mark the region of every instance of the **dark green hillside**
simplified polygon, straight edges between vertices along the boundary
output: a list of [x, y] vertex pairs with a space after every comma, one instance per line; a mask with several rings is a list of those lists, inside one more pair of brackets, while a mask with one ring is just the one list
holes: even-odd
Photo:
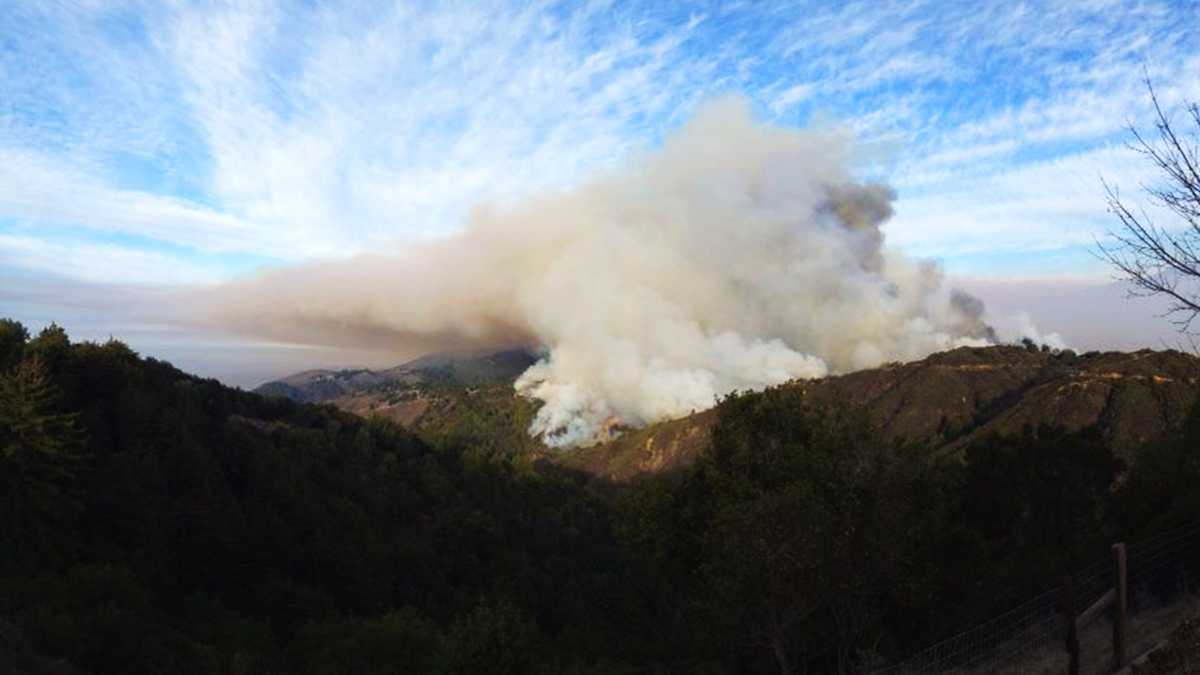
[[[1183, 414], [1164, 377], [1187, 380], [1186, 357], [1078, 356], [1076, 381], [1112, 386], [1104, 415], [1115, 423], [1075, 428], [1030, 424], [1006, 434], [981, 423], [954, 428], [961, 446], [881, 433], [871, 406], [836, 406], [798, 384], [732, 397], [705, 415], [701, 443], [687, 420], [627, 435], [632, 448], [696, 447], [689, 463], [662, 461], [657, 473], [615, 484], [551, 461], [521, 433], [533, 411], [498, 385], [425, 385], [437, 410], [410, 432], [386, 420], [231, 389], [135, 354], [120, 342], [74, 344], [55, 326], [32, 338], [14, 321], [0, 325], [0, 673], [711, 673], [846, 672], [903, 657], [915, 648], [1009, 608], [1106, 551], [1109, 542], [1200, 518], [1200, 413]], [[931, 365], [980, 391], [997, 381], [996, 410], [1019, 410], [1023, 395], [1052, 402], [1054, 378], [1003, 383], [1006, 365], [1036, 358], [1044, 373], [1054, 355], [980, 351], [931, 358]], [[1168, 419], [1130, 464], [1105, 431]], [[918, 370], [878, 370], [875, 381], [921, 407]]]
[[0, 623], [20, 638], [20, 652], [0, 642], [0, 673], [16, 661], [30, 668], [64, 658], [84, 672], [429, 672], [482, 672], [477, 666], [509, 663], [509, 672], [526, 672], [533, 663], [554, 664], [559, 654], [636, 654], [642, 640], [614, 639], [642, 614], [621, 565], [605, 507], [570, 481], [518, 470], [506, 461], [479, 463], [433, 449], [400, 428], [337, 411], [254, 395], [186, 375], [163, 362], [140, 358], [119, 342], [73, 344], [55, 327], [24, 344], [15, 323], [5, 327], [0, 436], [4, 528], [0, 533]]

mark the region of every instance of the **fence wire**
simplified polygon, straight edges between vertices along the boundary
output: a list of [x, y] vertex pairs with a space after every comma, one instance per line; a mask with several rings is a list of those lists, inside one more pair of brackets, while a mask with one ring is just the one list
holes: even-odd
[[[991, 673], [1011, 668], [1025, 657], [1043, 653], [1053, 659], [1056, 650], [1061, 653], [1062, 664], [1066, 664], [1065, 639], [1066, 623], [1060, 611], [1061, 589], [1053, 588], [1033, 597], [1003, 613], [924, 649], [897, 663], [871, 670], [872, 674], [971, 673]], [[1191, 595], [1200, 567], [1200, 521], [1171, 529], [1126, 546], [1128, 614], [1127, 658], [1136, 657], [1154, 645], [1154, 641], [1182, 619], [1176, 601]], [[1093, 626], [1080, 626], [1080, 633], [1088, 632], [1087, 639], [1081, 639], [1081, 673], [1110, 672], [1112, 663], [1111, 630], [1111, 610], [1093, 620]], [[1113, 588], [1114, 565], [1111, 553], [1073, 574], [1076, 605], [1081, 613]]]

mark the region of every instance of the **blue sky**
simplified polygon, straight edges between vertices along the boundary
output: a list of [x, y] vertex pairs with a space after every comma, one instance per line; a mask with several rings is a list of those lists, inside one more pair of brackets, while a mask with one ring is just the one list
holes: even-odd
[[1144, 71], [1169, 107], [1200, 95], [1200, 4], [1194, 1], [946, 2], [586, 2], [582, 3], [406, 2], [18, 2], [0, 6], [0, 278], [0, 311], [38, 324], [50, 315], [87, 333], [138, 330], [117, 308], [106, 319], [60, 300], [68, 287], [76, 297], [223, 281], [261, 267], [349, 255], [454, 231], [477, 202], [514, 200], [544, 188], [566, 187], [657, 143], [705, 101], [732, 91], [749, 97], [762, 120], [783, 125], [840, 125], [854, 129], [868, 153], [863, 172], [890, 181], [898, 190], [897, 217], [886, 229], [889, 241], [912, 255], [940, 258], [950, 274], [985, 283], [1047, 279], [1104, 282], [1109, 274], [1087, 251], [1112, 223], [1104, 211], [1100, 176], [1132, 190], [1154, 176], [1123, 147], [1126, 123], [1147, 123]]

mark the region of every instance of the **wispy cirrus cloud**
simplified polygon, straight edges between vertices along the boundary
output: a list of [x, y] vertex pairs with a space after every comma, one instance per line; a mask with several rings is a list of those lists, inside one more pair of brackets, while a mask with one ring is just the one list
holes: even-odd
[[0, 201], [4, 206], [3, 216], [41, 224], [73, 224], [100, 233], [123, 233], [183, 246], [200, 253], [240, 252], [267, 253], [282, 259], [302, 257], [312, 242], [281, 239], [279, 231], [182, 197], [119, 187], [106, 183], [104, 177], [63, 162], [56, 162], [42, 154], [0, 149]]
[[135, 285], [171, 286], [184, 285], [208, 284], [227, 279], [229, 275], [221, 266], [182, 260], [177, 256], [125, 246], [100, 243], [77, 239], [51, 240], [41, 237], [0, 234], [0, 265], [8, 265], [56, 276], [66, 276], [87, 282]]
[[[797, 126], [814, 119], [850, 126], [875, 149], [862, 169], [898, 186], [898, 217], [886, 234], [911, 254], [945, 257], [951, 270], [971, 271], [978, 262], [993, 275], [1030, 273], [1028, 261], [1012, 265], [1016, 251], [1059, 252], [1075, 274], [1100, 274], [1078, 251], [1107, 225], [1098, 186], [1101, 174], [1131, 189], [1148, 176], [1120, 151], [1126, 123], [1148, 120], [1142, 73], [1153, 79], [1168, 106], [1200, 95], [1200, 7], [1184, 0], [948, 3], [925, 0], [870, 2], [653, 3], [649, 2], [303, 3], [270, 0], [206, 3], [113, 2], [9, 3], [0, 8], [0, 242], [0, 268], [89, 280], [189, 283], [231, 275], [257, 265], [350, 255], [453, 232], [478, 204], [515, 201], [534, 192], [564, 188], [658, 144], [705, 100], [731, 91], [748, 95], [762, 119]], [[50, 265], [47, 260], [85, 250], [87, 265]]]
[[[245, 247], [273, 258], [342, 255], [386, 242], [452, 230], [477, 201], [513, 199], [538, 189], [566, 186], [661, 138], [705, 98], [730, 89], [747, 93], [773, 114], [800, 121], [815, 111], [849, 121], [865, 135], [889, 139], [899, 159], [892, 177], [904, 187], [940, 187], [944, 179], [995, 158], [1001, 170], [1021, 165], [1013, 157], [1040, 146], [1105, 142], [1145, 108], [1138, 78], [1142, 67], [1164, 83], [1168, 99], [1197, 79], [1177, 76], [1200, 68], [1189, 50], [1194, 6], [1165, 3], [990, 3], [959, 6], [922, 2], [822, 4], [767, 3], [728, 8], [691, 5], [685, 10], [613, 3], [324, 6], [260, 3], [56, 5], [6, 9], [5, 32], [19, 39], [7, 48], [2, 84], [8, 105], [0, 129], [0, 148], [38, 166], [42, 180], [13, 183], [0, 202], [0, 217], [62, 218], [51, 174], [91, 186], [73, 201], [109, 224], [127, 219], [112, 203], [171, 200], [189, 212], [178, 228], [163, 225], [151, 235], [184, 246]], [[129, 230], [144, 234], [145, 224], [129, 217]], [[1058, 155], [1088, 149], [1059, 146]]]

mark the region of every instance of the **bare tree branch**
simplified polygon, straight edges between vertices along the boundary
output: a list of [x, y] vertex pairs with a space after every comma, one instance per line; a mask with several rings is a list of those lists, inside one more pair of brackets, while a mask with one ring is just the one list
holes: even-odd
[[1166, 316], [1183, 333], [1188, 334], [1200, 313], [1200, 104], [1189, 102], [1183, 105], [1192, 124], [1181, 134], [1165, 110], [1148, 76], [1144, 81], [1155, 112], [1154, 137], [1148, 137], [1130, 123], [1129, 130], [1133, 140], [1126, 146], [1146, 158], [1157, 171], [1160, 181], [1141, 187], [1149, 202], [1169, 212], [1173, 223], [1160, 227], [1143, 208], [1134, 209], [1123, 199], [1116, 185], [1103, 181], [1108, 209], [1117, 217], [1118, 227], [1108, 233], [1108, 242], [1096, 242], [1097, 254], [1112, 266], [1121, 278], [1130, 284], [1130, 295], [1137, 297], [1160, 296], [1169, 300]]

